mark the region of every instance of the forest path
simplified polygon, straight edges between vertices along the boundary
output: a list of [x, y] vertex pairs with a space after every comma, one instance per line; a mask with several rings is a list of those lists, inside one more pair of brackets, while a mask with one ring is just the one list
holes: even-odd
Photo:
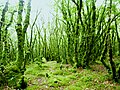
[[[92, 70], [84, 69], [81, 68], [77, 69], [74, 68], [69, 65], [64, 64], [62, 65], [58, 63], [55, 62], [57, 61], [48, 61], [50, 62], [46, 62], [41, 65], [41, 64], [37, 62], [33, 63], [28, 66], [27, 65], [27, 69], [25, 73], [25, 77], [26, 77], [28, 81], [28, 85], [27, 90], [120, 90], [120, 86], [112, 82], [108, 76], [104, 69], [101, 65], [92, 66], [93, 69]], [[102, 71], [99, 70], [101, 69]], [[95, 68], [96, 67], [98, 68]]]

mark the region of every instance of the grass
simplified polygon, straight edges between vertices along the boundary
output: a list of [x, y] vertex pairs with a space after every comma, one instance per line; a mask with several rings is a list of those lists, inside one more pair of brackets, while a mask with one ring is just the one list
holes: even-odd
[[[62, 65], [62, 69], [59, 67], [61, 66], [60, 64], [55, 62], [56, 61], [51, 61], [49, 62], [43, 63], [42, 66], [37, 65], [39, 64], [33, 63], [31, 65], [27, 66], [27, 69], [25, 73], [25, 76], [28, 82], [28, 85], [27, 90], [120, 90], [120, 85], [117, 84], [113, 82], [105, 70], [103, 66], [99, 65], [96, 66], [98, 67], [96, 68], [93, 67], [96, 67], [95, 65], [91, 67], [94, 69], [89, 70], [80, 68], [78, 69], [73, 68], [69, 65]], [[103, 70], [100, 70], [101, 69]]]

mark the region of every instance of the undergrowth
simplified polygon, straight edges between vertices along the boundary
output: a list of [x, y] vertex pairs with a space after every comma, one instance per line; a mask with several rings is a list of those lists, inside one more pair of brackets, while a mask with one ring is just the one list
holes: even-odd
[[[106, 71], [103, 71], [101, 72], [94, 68], [89, 70], [87, 69], [77, 68], [79, 69], [74, 68], [69, 65], [64, 65], [64, 63], [61, 67], [61, 64], [54, 62], [56, 61], [51, 61], [43, 64], [41, 64], [41, 66], [35, 63], [30, 64], [32, 65], [27, 66], [27, 68], [25, 74], [26, 79], [27, 77], [28, 85], [27, 90], [120, 90], [120, 86], [119, 85], [112, 81], [111, 77], [108, 75]], [[98, 67], [103, 69], [101, 65], [98, 65]]]

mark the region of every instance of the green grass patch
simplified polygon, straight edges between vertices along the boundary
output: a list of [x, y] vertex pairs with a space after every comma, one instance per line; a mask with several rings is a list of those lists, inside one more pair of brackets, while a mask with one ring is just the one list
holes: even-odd
[[[67, 65], [63, 65], [62, 69], [60, 68], [61, 64], [54, 62], [56, 61], [51, 61], [42, 64], [41, 67], [36, 63], [30, 64], [32, 65], [27, 66], [27, 69], [25, 73], [25, 76], [28, 80], [28, 85], [27, 90], [93, 90], [119, 90], [120, 88], [119, 84], [117, 84], [111, 81], [111, 77], [106, 72], [99, 72], [97, 69], [97, 71], [90, 69], [92, 70], [79, 68], [77, 69], [70, 67], [72, 66]], [[101, 69], [101, 66], [100, 67]]]

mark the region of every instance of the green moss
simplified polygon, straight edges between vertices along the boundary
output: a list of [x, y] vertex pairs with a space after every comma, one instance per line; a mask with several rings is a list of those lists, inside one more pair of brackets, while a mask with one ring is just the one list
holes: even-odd
[[27, 86], [27, 90], [40, 90], [41, 87], [38, 85], [32, 85], [28, 87]]
[[53, 75], [64, 75], [64, 72], [61, 70], [55, 70], [57, 71], [53, 72]]
[[53, 61], [51, 61], [42, 64], [42, 68], [41, 68], [35, 63], [32, 64], [28, 66], [27, 67], [25, 74], [25, 77], [27, 77], [28, 83], [29, 81], [27, 90], [60, 90], [62, 87], [62, 90], [83, 90], [87, 89], [89, 90], [93, 89], [98, 90], [118, 90], [119, 87], [114, 85], [112, 87], [112, 84], [108, 83], [106, 85], [104, 84], [108, 79], [109, 81], [111, 77], [107, 77], [110, 76], [103, 72], [98, 72], [87, 69], [76, 69], [71, 67], [65, 68], [67, 67], [63, 67], [61, 71], [60, 66], [60, 64]]
[[73, 86], [68, 86], [68, 87], [63, 90], [82, 90], [81, 87]]
[[68, 71], [74, 73], [78, 72], [77, 71], [77, 70], [73, 68], [69, 68]]

